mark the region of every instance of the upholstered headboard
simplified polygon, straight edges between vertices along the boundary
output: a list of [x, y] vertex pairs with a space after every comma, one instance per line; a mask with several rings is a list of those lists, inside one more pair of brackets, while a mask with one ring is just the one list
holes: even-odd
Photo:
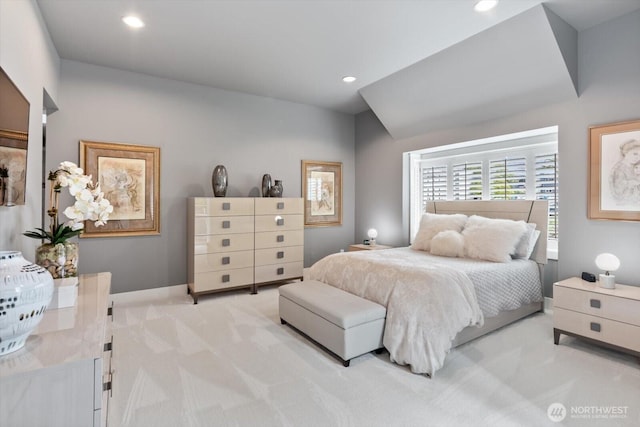
[[427, 203], [426, 212], [432, 213], [445, 214], [461, 213], [468, 215], [477, 215], [490, 218], [497, 218], [517, 220], [522, 220], [529, 223], [535, 223], [537, 228], [541, 233], [531, 258], [540, 264], [547, 264], [547, 239], [548, 217], [548, 202], [541, 200], [520, 200], [504, 201], [500, 200], [482, 201], [472, 200], [474, 201], [431, 201]]

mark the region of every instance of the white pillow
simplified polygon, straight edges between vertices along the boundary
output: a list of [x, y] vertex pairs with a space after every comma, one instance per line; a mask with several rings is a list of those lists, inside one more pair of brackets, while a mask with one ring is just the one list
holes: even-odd
[[430, 244], [433, 237], [441, 231], [452, 230], [459, 232], [462, 230], [467, 220], [467, 216], [463, 214], [438, 214], [424, 213], [421, 219], [419, 230], [411, 247], [412, 249], [430, 251]]
[[446, 230], [436, 234], [431, 241], [431, 245], [430, 254], [449, 257], [464, 257], [464, 238], [462, 234], [457, 231], [451, 230]]
[[509, 262], [517, 244], [522, 236], [527, 230], [525, 221], [516, 221], [504, 219], [492, 219], [474, 215], [468, 219], [462, 234], [465, 241], [465, 253], [467, 257], [497, 262]]
[[[527, 228], [526, 232], [522, 235], [519, 241], [516, 246], [515, 251], [512, 255], [512, 258], [516, 259], [519, 258], [528, 258], [530, 254], [529, 250], [531, 245], [531, 253], [536, 244], [537, 237], [535, 237], [536, 224], [532, 223], [526, 223]], [[530, 244], [533, 239], [533, 245]], [[538, 236], [540, 233], [538, 230]], [[529, 255], [526, 254], [529, 253]]]

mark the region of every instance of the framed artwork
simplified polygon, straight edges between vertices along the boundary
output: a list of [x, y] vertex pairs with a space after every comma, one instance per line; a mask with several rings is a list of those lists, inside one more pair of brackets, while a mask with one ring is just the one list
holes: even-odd
[[104, 195], [113, 206], [114, 210], [105, 226], [97, 227], [90, 221], [85, 221], [85, 231], [79, 236], [84, 238], [97, 237], [107, 237], [160, 234], [159, 202], [160, 174], [160, 149], [156, 147], [126, 144], [86, 141], [80, 140], [80, 165], [87, 175], [91, 175], [95, 181], [99, 182]]
[[342, 225], [342, 162], [326, 162], [302, 160], [302, 186], [304, 205], [304, 224], [308, 227], [331, 226]]
[[589, 219], [598, 219], [640, 221], [640, 120], [636, 121], [590, 127], [588, 215]]

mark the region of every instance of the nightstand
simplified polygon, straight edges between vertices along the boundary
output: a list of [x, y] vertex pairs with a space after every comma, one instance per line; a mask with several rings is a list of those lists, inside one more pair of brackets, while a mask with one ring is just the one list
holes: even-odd
[[392, 246], [382, 245], [377, 244], [375, 245], [354, 244], [349, 246], [349, 251], [373, 250], [378, 250], [394, 248]]
[[595, 283], [587, 282], [576, 277], [554, 283], [554, 344], [558, 345], [561, 334], [587, 339], [591, 342], [629, 353], [640, 358], [640, 287], [629, 286], [617, 284], [615, 289], [605, 289], [600, 287]]

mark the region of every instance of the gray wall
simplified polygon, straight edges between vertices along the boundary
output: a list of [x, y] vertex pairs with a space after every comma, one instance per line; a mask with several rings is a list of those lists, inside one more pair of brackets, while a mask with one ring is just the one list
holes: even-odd
[[210, 173], [217, 164], [225, 164], [229, 175], [228, 197], [258, 196], [262, 174], [270, 173], [273, 179], [282, 179], [285, 197], [301, 197], [301, 159], [343, 162], [344, 197], [342, 226], [305, 230], [305, 266], [330, 253], [336, 252], [352, 243], [354, 234], [354, 117], [310, 106], [216, 89], [71, 61], [64, 60], [61, 65], [58, 111], [49, 117], [48, 126], [47, 168], [52, 169], [62, 160], [79, 161], [78, 140], [85, 140], [158, 146], [161, 150], [160, 204], [161, 236], [80, 238], [80, 273], [107, 271], [113, 272], [112, 293], [186, 283], [186, 199], [190, 196], [213, 196]]
[[35, 257], [35, 249], [41, 242], [22, 236], [22, 232], [41, 226], [42, 206], [41, 200], [42, 130], [43, 91], [47, 91], [51, 102], [56, 99], [59, 67], [60, 60], [51, 42], [35, 1], [0, 1], [0, 65], [5, 71], [29, 102], [29, 128], [25, 204], [12, 207], [0, 207], [0, 250], [20, 250], [26, 259], [33, 261]]
[[[594, 125], [640, 119], [640, 12], [636, 12], [579, 33], [578, 41], [579, 51], [579, 96], [577, 100], [533, 109], [525, 113], [488, 121], [480, 125], [449, 129], [402, 140], [393, 140], [371, 111], [356, 115], [356, 239], [362, 239], [370, 226], [379, 230], [379, 242], [395, 245], [405, 245], [409, 242], [403, 205], [402, 152], [471, 140], [553, 125], [559, 125], [560, 203], [560, 235], [558, 264], [550, 266], [551, 272], [557, 268], [557, 278], [562, 279], [579, 274], [583, 271], [596, 272], [595, 257], [602, 252], [612, 252], [621, 259], [621, 268], [616, 274], [618, 282], [640, 285], [640, 224], [635, 222], [587, 220], [588, 128]], [[550, 284], [545, 285], [545, 295], [551, 296]]]

